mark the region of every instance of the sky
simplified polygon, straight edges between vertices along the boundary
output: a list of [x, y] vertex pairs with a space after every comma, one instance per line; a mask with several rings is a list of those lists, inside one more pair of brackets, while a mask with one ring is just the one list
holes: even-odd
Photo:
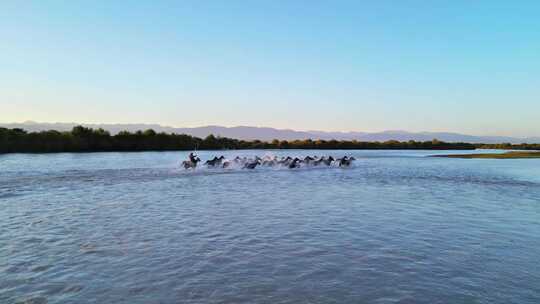
[[277, 1], [7, 1], [0, 1], [0, 122], [20, 122], [28, 120], [44, 122], [115, 123], [156, 123], [178, 127], [212, 125], [235, 126], [241, 125], [312, 130], [370, 132], [388, 130], [426, 131], [447, 131], [481, 135], [540, 136], [540, 1]]

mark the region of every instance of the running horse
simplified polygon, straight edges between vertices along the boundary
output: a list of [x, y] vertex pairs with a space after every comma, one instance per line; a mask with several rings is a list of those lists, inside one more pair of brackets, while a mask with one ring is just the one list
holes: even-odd
[[182, 166], [187, 170], [188, 169], [194, 169], [197, 167], [197, 163], [201, 161], [202, 160], [198, 157], [196, 157], [192, 154], [190, 154], [190, 156], [188, 160], [182, 162]]

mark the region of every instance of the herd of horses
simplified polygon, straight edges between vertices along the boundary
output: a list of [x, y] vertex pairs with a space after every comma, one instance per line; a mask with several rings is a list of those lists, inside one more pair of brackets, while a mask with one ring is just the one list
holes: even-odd
[[[226, 168], [233, 167], [245, 169], [254, 169], [258, 166], [271, 167], [282, 167], [292, 169], [299, 168], [303, 166], [317, 167], [318, 166], [329, 166], [336, 165], [340, 167], [349, 167], [355, 160], [355, 158], [346, 156], [339, 158], [327, 157], [307, 156], [303, 158], [293, 158], [289, 156], [279, 158], [276, 156], [272, 157], [268, 156], [261, 158], [257, 156], [254, 158], [240, 157], [238, 156], [231, 160], [227, 159], [224, 156], [216, 157], [207, 161], [202, 164], [208, 168]], [[201, 160], [200, 158], [190, 154], [189, 159], [182, 162], [182, 167], [185, 169], [195, 169]]]

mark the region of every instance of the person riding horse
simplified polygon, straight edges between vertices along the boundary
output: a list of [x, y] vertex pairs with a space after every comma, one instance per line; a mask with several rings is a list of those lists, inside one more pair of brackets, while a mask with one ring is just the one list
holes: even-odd
[[201, 161], [199, 157], [197, 157], [194, 153], [190, 153], [188, 157], [190, 159], [187, 161], [183, 161], [182, 163], [182, 167], [183, 165], [184, 169], [196, 168], [197, 164], [197, 163]]

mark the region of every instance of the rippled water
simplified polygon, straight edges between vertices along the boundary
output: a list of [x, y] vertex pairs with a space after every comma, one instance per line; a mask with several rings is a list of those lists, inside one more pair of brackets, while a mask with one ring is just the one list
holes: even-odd
[[[178, 169], [179, 161], [187, 156], [181, 152], [24, 155], [0, 155], [0, 303], [452, 303], [540, 303], [540, 159], [506, 160], [428, 158], [429, 151], [296, 151], [247, 151], [222, 153], [226, 155], [275, 155], [351, 154], [359, 158], [353, 168], [278, 170], [259, 168], [252, 170], [200, 170], [188, 172]], [[217, 153], [201, 152], [203, 159]]]

